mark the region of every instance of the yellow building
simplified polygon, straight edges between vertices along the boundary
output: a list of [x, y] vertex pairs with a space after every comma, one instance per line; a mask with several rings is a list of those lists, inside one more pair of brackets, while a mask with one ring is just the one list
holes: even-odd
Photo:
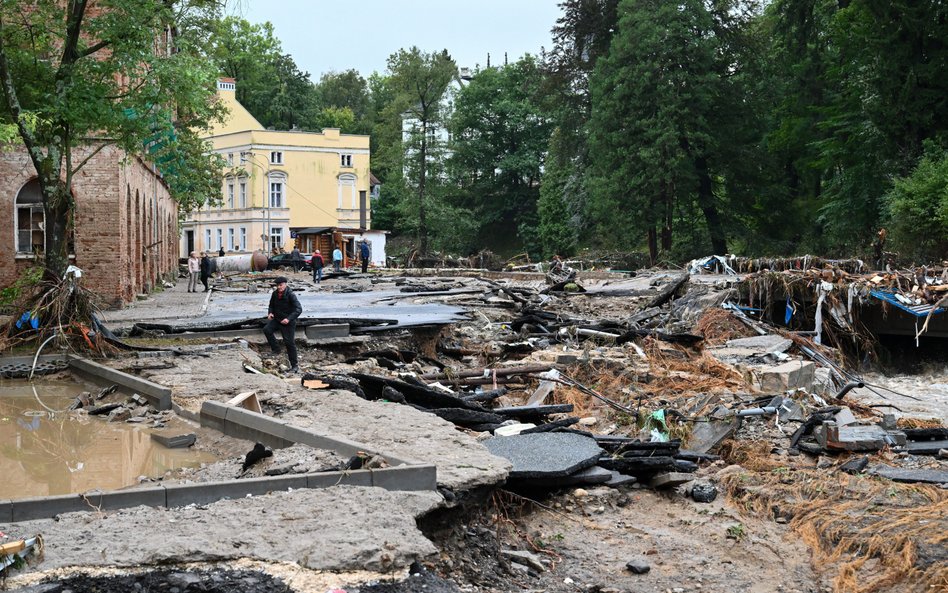
[[[222, 156], [226, 162], [221, 204], [192, 212], [182, 225], [181, 254], [200, 251], [244, 253], [257, 250], [291, 251], [294, 246], [296, 231], [319, 229], [341, 231], [349, 241], [365, 238], [374, 244], [379, 233], [369, 233], [371, 205], [369, 136], [343, 134], [337, 129], [324, 129], [322, 133], [266, 130], [235, 98], [235, 80], [225, 78], [218, 81], [218, 96], [230, 112], [227, 120], [213, 128], [209, 137], [214, 152]], [[312, 234], [301, 234], [300, 249], [310, 253], [316, 245]], [[384, 234], [381, 243], [378, 255], [384, 254]]]

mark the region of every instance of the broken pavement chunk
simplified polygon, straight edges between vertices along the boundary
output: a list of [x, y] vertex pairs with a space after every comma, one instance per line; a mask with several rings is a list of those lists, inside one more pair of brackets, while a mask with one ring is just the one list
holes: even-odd
[[948, 471], [942, 470], [906, 469], [902, 469], [886, 466], [876, 466], [870, 470], [870, 473], [898, 482], [911, 483], [920, 483], [943, 484], [948, 483]]
[[667, 472], [656, 475], [652, 478], [650, 484], [654, 488], [658, 489], [678, 486], [694, 480], [694, 475], [690, 473], [680, 472]]
[[706, 453], [716, 447], [726, 439], [733, 435], [739, 424], [739, 420], [735, 418], [728, 420], [713, 420], [706, 422], [696, 422], [689, 438], [687, 446], [689, 450], [698, 453]]
[[573, 433], [540, 433], [503, 437], [493, 437], [483, 442], [491, 454], [508, 459], [514, 465], [508, 477], [512, 479], [550, 478], [567, 476], [583, 469], [596, 465], [602, 450], [596, 443], [594, 439]]
[[815, 366], [813, 362], [800, 360], [787, 362], [775, 367], [763, 370], [760, 375], [760, 386], [763, 391], [770, 392], [789, 391], [802, 388], [809, 391], [812, 387], [815, 376]]
[[152, 433], [151, 436], [152, 440], [167, 448], [184, 448], [193, 445], [196, 441], [196, 435], [193, 433], [167, 435], [169, 434]]

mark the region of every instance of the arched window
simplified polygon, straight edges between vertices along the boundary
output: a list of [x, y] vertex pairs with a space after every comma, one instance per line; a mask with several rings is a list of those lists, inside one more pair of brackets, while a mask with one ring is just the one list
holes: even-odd
[[284, 208], [286, 204], [286, 183], [287, 177], [285, 173], [281, 172], [271, 172], [268, 177], [269, 183], [269, 208]]
[[34, 179], [23, 186], [17, 195], [15, 203], [16, 212], [15, 217], [16, 252], [26, 254], [44, 251], [45, 241], [45, 215], [43, 207], [43, 202], [40, 184], [38, 180]]
[[352, 174], [346, 173], [338, 176], [338, 192], [337, 196], [338, 200], [338, 204], [337, 208], [341, 209], [345, 208], [344, 202], [347, 196], [351, 205], [349, 208], [357, 208], [356, 189], [356, 176]]

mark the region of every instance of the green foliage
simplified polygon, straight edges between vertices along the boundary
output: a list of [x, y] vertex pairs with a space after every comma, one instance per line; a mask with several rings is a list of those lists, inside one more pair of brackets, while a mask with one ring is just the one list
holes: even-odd
[[452, 135], [451, 155], [447, 163], [454, 201], [472, 210], [480, 227], [479, 234], [482, 241], [498, 234], [518, 237], [520, 243], [513, 250], [520, 253], [525, 248], [538, 255], [539, 245], [536, 233], [537, 205], [543, 160], [551, 123], [539, 104], [539, 91], [543, 77], [536, 60], [529, 55], [512, 64], [477, 70], [469, 81], [460, 88], [454, 99], [454, 108], [448, 127]]
[[444, 143], [438, 133], [443, 122], [445, 101], [449, 83], [456, 77], [457, 67], [447, 51], [424, 53], [415, 46], [407, 50], [403, 49], [390, 56], [388, 62], [389, 78], [386, 85], [392, 96], [392, 101], [386, 108], [389, 122], [401, 120], [401, 133], [398, 137], [406, 187], [411, 188], [414, 195], [414, 205], [402, 205], [403, 218], [411, 216], [411, 226], [416, 230], [419, 252], [426, 254], [429, 247], [429, 223], [427, 216], [431, 201], [429, 193], [438, 193], [439, 186], [443, 186], [444, 177], [439, 170], [443, 165]]
[[892, 248], [903, 256], [919, 262], [944, 259], [948, 249], [948, 151], [930, 142], [926, 147], [923, 158], [909, 175], [895, 180], [893, 187], [884, 197], [888, 220]]
[[31, 292], [39, 284], [42, 279], [44, 271], [42, 267], [29, 267], [24, 270], [10, 286], [0, 289], [0, 308], [6, 308], [19, 302], [27, 293]]
[[608, 242], [621, 248], [634, 248], [648, 233], [653, 260], [657, 255], [654, 239], [660, 228], [663, 249], [671, 249], [671, 232], [677, 206], [695, 194], [698, 181], [695, 159], [705, 156], [713, 143], [710, 118], [717, 80], [715, 58], [718, 47], [712, 32], [712, 17], [699, 0], [671, 3], [654, 0], [622, 0], [619, 5], [619, 24], [608, 53], [598, 61], [590, 80], [592, 114], [589, 122], [591, 163], [591, 214], [597, 229]]
[[571, 176], [576, 175], [563, 140], [563, 131], [558, 127], [551, 135], [545, 169], [538, 199], [538, 233], [543, 256], [562, 255], [573, 255], [577, 249], [578, 231], [575, 222], [575, 213], [570, 209], [567, 193]]
[[[218, 71], [207, 59], [207, 31], [216, 24], [218, 4], [211, 0], [110, 0], [101, 11], [87, 10], [88, 4], [46, 0], [29, 3], [30, 10], [22, 10], [22, 1], [0, 0], [0, 123], [17, 125], [18, 140], [26, 147], [40, 182], [46, 216], [45, 264], [50, 276], [59, 279], [66, 266], [66, 231], [74, 206], [69, 188], [74, 176], [88, 161], [75, 150], [81, 146], [102, 147], [113, 143], [134, 156], [158, 152], [157, 164], [166, 166], [165, 174], [175, 198], [186, 202], [206, 199], [208, 192], [197, 180], [174, 181], [175, 173], [187, 173], [186, 168], [210, 174], [205, 186], [216, 180], [196, 136], [222, 113], [212, 101]], [[98, 138], [91, 146], [86, 139]]]
[[315, 91], [307, 73], [300, 71], [291, 57], [283, 53], [281, 43], [274, 35], [272, 23], [252, 24], [241, 18], [231, 16], [221, 20], [212, 30], [211, 41], [211, 56], [221, 73], [236, 80], [236, 98], [245, 107], [266, 127], [281, 129], [305, 128], [310, 126], [316, 112]]

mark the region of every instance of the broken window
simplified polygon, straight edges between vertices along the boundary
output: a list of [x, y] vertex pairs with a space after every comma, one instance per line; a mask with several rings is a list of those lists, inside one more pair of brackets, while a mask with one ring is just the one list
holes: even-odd
[[41, 191], [38, 180], [33, 180], [23, 186], [17, 196], [16, 201], [15, 227], [17, 240], [16, 252], [30, 254], [44, 251], [45, 241], [45, 216]]

